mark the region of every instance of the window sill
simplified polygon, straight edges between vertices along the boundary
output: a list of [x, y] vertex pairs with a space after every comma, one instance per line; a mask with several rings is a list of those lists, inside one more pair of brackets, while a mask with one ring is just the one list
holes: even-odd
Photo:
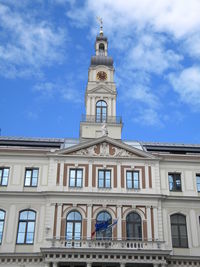
[[25, 253], [23, 252], [28, 253], [32, 253], [34, 250], [34, 244], [16, 244], [15, 248], [17, 253]]
[[125, 188], [129, 191], [137, 191], [135, 192], [140, 191], [141, 191], [141, 188]]
[[33, 192], [37, 191], [38, 187], [23, 187], [23, 191], [27, 192], [25, 191], [29, 192], [32, 191], [30, 192], [34, 191]]
[[6, 191], [8, 187], [9, 186], [0, 186], [0, 191]]
[[68, 187], [68, 190], [71, 191], [82, 191], [83, 189], [83, 187]]
[[100, 190], [104, 191], [102, 190], [109, 191], [113, 189], [110, 187], [99, 187], [96, 189]]

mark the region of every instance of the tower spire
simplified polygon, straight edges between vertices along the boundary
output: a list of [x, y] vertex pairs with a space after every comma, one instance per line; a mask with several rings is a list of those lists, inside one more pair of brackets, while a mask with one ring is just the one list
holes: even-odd
[[99, 20], [100, 26], [100, 33], [99, 31], [100, 36], [103, 36], [103, 19], [101, 17], [97, 17], [98, 22]]

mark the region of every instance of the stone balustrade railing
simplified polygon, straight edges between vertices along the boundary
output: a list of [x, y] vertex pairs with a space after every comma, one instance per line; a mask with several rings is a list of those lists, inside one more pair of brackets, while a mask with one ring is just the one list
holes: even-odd
[[128, 240], [74, 240], [54, 239], [50, 239], [47, 241], [50, 241], [52, 247], [61, 248], [78, 248], [99, 249], [112, 249], [139, 250], [160, 250], [165, 249], [165, 245], [163, 241], [148, 241]]

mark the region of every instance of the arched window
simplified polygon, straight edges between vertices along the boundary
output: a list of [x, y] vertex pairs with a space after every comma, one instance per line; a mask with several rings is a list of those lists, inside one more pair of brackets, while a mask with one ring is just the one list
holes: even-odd
[[5, 211], [1, 210], [0, 211], [0, 245], [2, 243], [3, 233], [4, 226], [5, 216]]
[[36, 216], [36, 212], [31, 210], [23, 210], [25, 211], [21, 211], [19, 217], [18, 229], [17, 240], [17, 244], [33, 244], [34, 240], [35, 224]]
[[171, 215], [171, 226], [172, 242], [172, 246], [176, 248], [180, 247], [181, 248], [187, 248], [188, 246], [187, 228], [186, 223], [186, 216], [185, 216], [181, 214], [173, 214], [175, 215]]
[[[108, 226], [110, 224], [112, 224], [112, 219], [111, 215], [107, 212], [105, 211], [100, 212], [97, 216], [96, 221], [97, 224], [102, 223], [108, 222]], [[112, 227], [109, 228], [105, 230], [101, 230], [96, 232], [96, 239], [112, 239]]]
[[105, 55], [105, 47], [103, 43], [100, 43], [99, 46], [99, 55]]
[[66, 240], [79, 240], [81, 239], [82, 223], [82, 217], [80, 213], [76, 211], [72, 211], [67, 215], [66, 220]]
[[141, 240], [142, 238], [142, 233], [141, 218], [138, 213], [134, 212], [132, 212], [128, 214], [126, 218], [126, 229], [127, 239], [132, 239]]
[[106, 122], [107, 120], [107, 103], [104, 101], [101, 100], [97, 102], [96, 105], [96, 122]]

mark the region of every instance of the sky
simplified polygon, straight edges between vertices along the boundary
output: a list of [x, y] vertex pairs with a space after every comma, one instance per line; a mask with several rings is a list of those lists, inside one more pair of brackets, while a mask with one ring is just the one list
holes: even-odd
[[104, 33], [108, 38], [109, 43], [108, 54], [114, 58], [115, 78], [118, 93], [117, 98], [117, 115], [122, 116], [123, 122], [122, 140], [128, 140], [188, 143], [200, 143], [200, 0], [192, 0], [103, 0], [0, 0], [0, 127], [2, 136], [44, 137], [61, 138], [78, 138], [81, 117], [85, 112], [84, 96], [86, 87], [91, 56], [95, 54], [94, 47], [95, 38], [99, 31], [97, 16], [103, 17]]

